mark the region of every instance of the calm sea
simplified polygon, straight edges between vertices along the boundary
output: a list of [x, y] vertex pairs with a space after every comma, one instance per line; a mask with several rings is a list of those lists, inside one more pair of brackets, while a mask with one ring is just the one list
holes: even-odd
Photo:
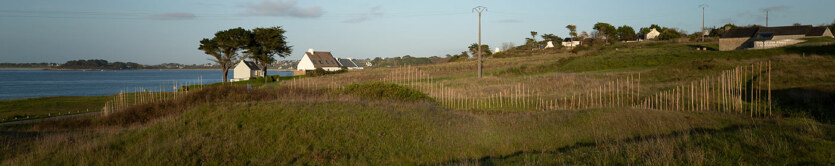
[[[36, 70], [0, 70], [0, 100], [39, 97], [64, 96], [98, 96], [115, 94], [125, 89], [132, 91], [138, 87], [144, 87], [148, 89], [158, 89], [162, 86], [167, 91], [172, 91], [173, 87], [172, 82], [196, 84], [202, 79], [203, 84], [208, 84], [221, 82], [223, 73], [219, 70], [129, 70], [107, 71], [58, 71]], [[275, 75], [288, 76], [293, 74], [292, 71], [268, 71], [268, 75]], [[230, 69], [228, 78], [231, 79], [233, 73]]]

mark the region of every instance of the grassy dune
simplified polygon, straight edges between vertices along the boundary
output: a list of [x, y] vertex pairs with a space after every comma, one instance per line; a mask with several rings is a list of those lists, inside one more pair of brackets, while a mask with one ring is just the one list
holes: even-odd
[[[826, 51], [818, 55], [798, 53], [799, 48], [720, 52], [694, 50], [701, 46], [715, 49], [715, 45], [692, 43], [642, 43], [610, 45], [575, 55], [558, 51], [524, 52], [504, 58], [488, 58], [485, 63], [486, 76], [481, 79], [475, 78], [475, 62], [469, 61], [423, 66], [372, 69], [327, 76], [290, 79], [258, 85], [251, 90], [242, 85], [216, 85], [194, 90], [180, 97], [162, 102], [136, 105], [106, 116], [42, 122], [37, 124], [6, 127], [0, 134], [0, 150], [11, 153], [0, 154], [3, 165], [65, 165], [232, 164], [237, 165], [312, 164], [440, 164], [444, 165], [475, 164], [600, 164], [703, 165], [754, 164], [835, 164], [835, 128], [832, 124], [832, 107], [826, 100], [835, 93], [835, 59]], [[715, 76], [728, 69], [763, 61], [773, 62], [774, 116], [755, 117], [745, 114], [715, 112], [685, 112], [657, 109], [644, 109], [624, 104], [577, 109], [545, 107], [535, 101], [553, 101], [576, 95], [582, 96], [594, 94], [594, 88], [641, 74], [637, 96], [642, 97], [703, 78]], [[490, 98], [498, 94], [506, 94], [516, 87], [527, 87], [524, 92], [501, 98]], [[826, 46], [807, 46], [812, 50], [827, 50]], [[517, 99], [523, 103], [513, 107], [505, 106], [516, 103]]]
[[5, 100], [0, 100], [0, 122], [20, 120], [29, 118], [30, 119], [41, 118], [53, 116], [72, 114], [95, 111], [100, 111], [104, 104], [109, 98], [104, 96], [95, 96], [93, 97], [50, 97], [25, 99]]

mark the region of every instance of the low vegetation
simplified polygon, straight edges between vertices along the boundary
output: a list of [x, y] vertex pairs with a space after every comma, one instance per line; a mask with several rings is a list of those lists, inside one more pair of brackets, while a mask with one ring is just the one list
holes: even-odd
[[[0, 148], [3, 165], [142, 165], [155, 164], [264, 165], [387, 164], [460, 165], [465, 164], [532, 165], [589, 164], [614, 165], [745, 165], [800, 164], [825, 165], [835, 163], [835, 127], [832, 123], [831, 105], [825, 97], [835, 94], [835, 61], [832, 50], [822, 47], [817, 52], [818, 45], [758, 50], [721, 52], [695, 50], [704, 47], [715, 50], [716, 44], [680, 42], [612, 43], [575, 54], [564, 51], [531, 51], [529, 55], [485, 58], [485, 75], [480, 79], [475, 76], [473, 60], [441, 64], [371, 69], [317, 77], [281, 77], [277, 81], [257, 84], [258, 80], [242, 84], [212, 85], [197, 89], [184, 96], [162, 102], [135, 105], [106, 116], [86, 117], [24, 125], [5, 126], [0, 134]], [[539, 101], [559, 101], [566, 98], [604, 94], [601, 87], [628, 79], [640, 85], [634, 94], [642, 98], [699, 80], [719, 76], [723, 71], [760, 62], [773, 63], [773, 116], [758, 116], [712, 111], [690, 112], [612, 104], [576, 109], [535, 105]], [[522, 103], [520, 107], [495, 106], [495, 103], [509, 104], [509, 98]], [[492, 105], [478, 101], [494, 101]]]

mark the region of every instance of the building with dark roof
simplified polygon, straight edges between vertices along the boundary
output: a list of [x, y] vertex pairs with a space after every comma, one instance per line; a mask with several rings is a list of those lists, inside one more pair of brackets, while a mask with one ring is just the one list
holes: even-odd
[[260, 68], [256, 63], [250, 61], [242, 60], [233, 68], [233, 79], [230, 80], [231, 82], [247, 80], [254, 77], [260, 77], [264, 76]]
[[[297, 71], [311, 71], [317, 68], [321, 68], [328, 71], [337, 71], [342, 69], [343, 66], [349, 69], [363, 69], [365, 65], [361, 65], [358, 61], [350, 58], [345, 59], [343, 58], [334, 58], [331, 52], [315, 51], [313, 49], [309, 49], [302, 58], [299, 62], [296, 69]], [[304, 72], [297, 72], [302, 73]]]
[[831, 31], [826, 27], [813, 27], [809, 24], [804, 26], [793, 26], [771, 27], [758, 27], [738, 28], [730, 29], [721, 36], [719, 40], [719, 50], [721, 51], [747, 49], [762, 49], [786, 46], [799, 43], [803, 41], [798, 39], [814, 37], [833, 37]]

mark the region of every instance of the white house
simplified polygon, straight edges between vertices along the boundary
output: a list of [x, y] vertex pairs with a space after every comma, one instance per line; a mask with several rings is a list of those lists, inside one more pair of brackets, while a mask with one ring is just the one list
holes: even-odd
[[502, 52], [501, 51], [501, 49], [497, 47], [490, 53], [494, 54]]
[[552, 41], [547, 41], [547, 43], [545, 47], [546, 48], [551, 48], [555, 47]]
[[304, 54], [302, 58], [299, 62], [297, 66], [296, 70], [301, 71], [311, 71], [317, 68], [321, 68], [327, 71], [337, 71], [341, 69], [338, 61], [332, 56], [331, 52], [315, 51], [311, 48]]
[[232, 82], [247, 80], [254, 77], [259, 77], [264, 76], [262, 72], [258, 66], [253, 62], [248, 61], [244, 60], [241, 60], [235, 67], [233, 70], [233, 79], [229, 80]]
[[581, 43], [578, 39], [574, 38], [565, 38], [561, 44], [562, 46], [567, 47], [574, 47], [580, 45]]
[[644, 39], [649, 40], [649, 39], [653, 39], [657, 38], [660, 34], [660, 32], [659, 32], [654, 28], [652, 28], [650, 32], [647, 33], [644, 37]]

